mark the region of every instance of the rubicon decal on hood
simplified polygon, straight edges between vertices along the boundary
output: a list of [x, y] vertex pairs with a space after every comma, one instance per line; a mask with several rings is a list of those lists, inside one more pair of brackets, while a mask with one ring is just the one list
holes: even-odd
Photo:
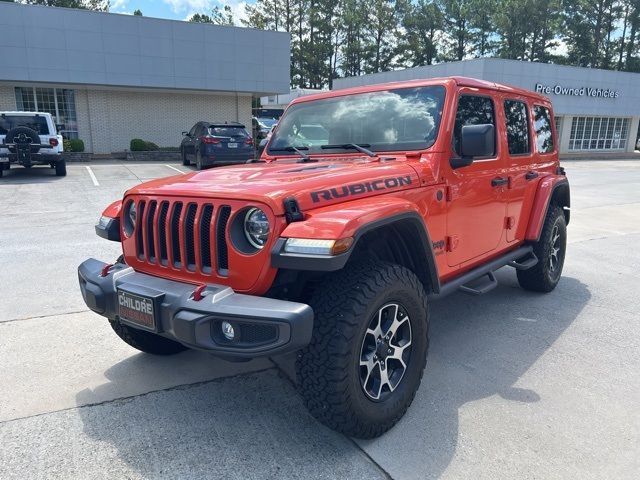
[[395, 188], [400, 186], [411, 185], [412, 181], [410, 175], [405, 176], [395, 177], [381, 179], [369, 182], [356, 183], [344, 186], [322, 190], [314, 191], [310, 193], [313, 204], [324, 200], [328, 200], [341, 198], [371, 192]]

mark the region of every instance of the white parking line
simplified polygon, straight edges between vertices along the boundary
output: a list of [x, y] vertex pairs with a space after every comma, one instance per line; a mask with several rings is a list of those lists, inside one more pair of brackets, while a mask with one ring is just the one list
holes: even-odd
[[178, 172], [182, 174], [187, 172], [185, 172], [171, 165], [167, 165], [169, 164], [165, 165], [165, 166]]
[[99, 183], [95, 175], [90, 166], [86, 166], [86, 168], [91, 179], [94, 185], [95, 186], [99, 186]]

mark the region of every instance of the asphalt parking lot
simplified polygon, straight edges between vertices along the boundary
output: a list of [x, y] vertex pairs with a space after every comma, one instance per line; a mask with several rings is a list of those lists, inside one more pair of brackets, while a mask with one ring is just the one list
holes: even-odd
[[432, 305], [431, 349], [422, 385], [408, 414], [389, 433], [373, 441], [353, 441], [318, 424], [306, 411], [287, 375], [289, 359], [267, 360], [230, 364], [193, 351], [168, 358], [156, 358], [139, 353], [117, 339], [104, 319], [86, 310], [77, 286], [76, 267], [84, 258], [116, 259], [120, 245], [97, 238], [92, 227], [104, 207], [137, 182], [187, 171], [182, 165], [153, 163], [70, 164], [67, 178], [56, 178], [49, 169], [13, 170], [0, 180], [0, 435], [0, 479], [179, 478], [422, 479], [441, 478], [637, 478], [640, 471], [640, 275], [640, 161], [572, 161], [564, 164], [572, 186], [572, 217], [564, 276], [555, 292], [544, 296], [519, 289], [514, 272], [507, 268], [498, 272], [500, 287], [480, 298], [457, 294]]

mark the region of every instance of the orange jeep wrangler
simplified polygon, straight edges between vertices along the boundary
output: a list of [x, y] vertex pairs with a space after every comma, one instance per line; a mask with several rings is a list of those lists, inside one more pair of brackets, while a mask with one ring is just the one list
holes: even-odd
[[568, 180], [559, 164], [553, 112], [550, 100], [533, 92], [473, 79], [455, 77], [404, 82], [333, 91], [297, 99], [289, 105], [258, 162], [154, 180], [132, 188], [104, 211], [95, 229], [99, 236], [122, 243], [123, 255], [112, 265], [90, 258], [78, 267], [81, 291], [88, 308], [107, 318], [118, 336], [144, 353], [167, 355], [191, 348], [238, 360], [296, 352], [297, 385], [311, 413], [328, 426], [357, 438], [376, 437], [395, 425], [412, 402], [426, 365], [430, 302], [456, 291], [479, 296], [497, 286], [495, 271], [505, 265], [515, 268], [520, 286], [531, 291], [551, 292], [560, 280], [565, 255], [570, 196]]

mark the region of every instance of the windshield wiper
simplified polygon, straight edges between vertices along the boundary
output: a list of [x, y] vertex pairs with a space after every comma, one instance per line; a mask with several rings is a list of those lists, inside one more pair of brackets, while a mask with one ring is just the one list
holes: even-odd
[[370, 144], [363, 144], [348, 143], [344, 144], [337, 144], [321, 145], [321, 149], [332, 149], [336, 148], [349, 149], [354, 149], [371, 157], [376, 157], [377, 155], [372, 151], [363, 147], [370, 147]]
[[318, 161], [313, 159], [308, 155], [300, 150], [307, 150], [310, 148], [303, 146], [298, 147], [292, 146], [285, 146], [287, 147], [274, 148], [270, 148], [269, 151], [278, 151], [295, 152], [301, 157], [304, 162]]

